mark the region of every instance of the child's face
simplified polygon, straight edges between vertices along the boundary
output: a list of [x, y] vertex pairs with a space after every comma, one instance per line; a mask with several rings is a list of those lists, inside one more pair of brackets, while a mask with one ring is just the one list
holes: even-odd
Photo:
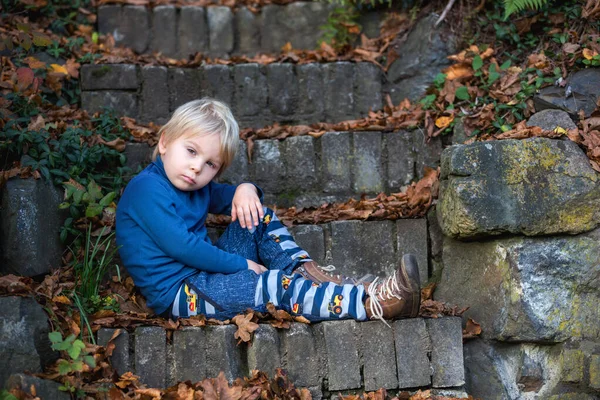
[[177, 188], [183, 191], [191, 191], [200, 189], [209, 183], [218, 173], [222, 163], [220, 156], [220, 136], [217, 134], [209, 134], [205, 135], [183, 135], [167, 144], [164, 138], [164, 134], [159, 141], [159, 152], [161, 156], [167, 176], [172, 184]]

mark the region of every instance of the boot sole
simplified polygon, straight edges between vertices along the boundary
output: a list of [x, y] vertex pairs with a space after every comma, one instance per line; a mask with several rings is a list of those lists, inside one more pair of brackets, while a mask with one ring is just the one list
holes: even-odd
[[405, 279], [410, 284], [412, 292], [412, 308], [411, 312], [410, 317], [415, 317], [418, 315], [420, 307], [420, 276], [418, 268], [418, 264], [417, 260], [415, 256], [411, 254], [404, 254], [401, 261], [403, 270], [406, 274]]

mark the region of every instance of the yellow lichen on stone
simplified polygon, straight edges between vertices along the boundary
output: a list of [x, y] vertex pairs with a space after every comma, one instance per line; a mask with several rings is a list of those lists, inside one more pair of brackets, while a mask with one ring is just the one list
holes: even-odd
[[582, 381], [584, 374], [584, 353], [580, 350], [572, 350], [564, 349], [560, 360], [562, 368], [562, 381], [565, 382], [577, 383]]

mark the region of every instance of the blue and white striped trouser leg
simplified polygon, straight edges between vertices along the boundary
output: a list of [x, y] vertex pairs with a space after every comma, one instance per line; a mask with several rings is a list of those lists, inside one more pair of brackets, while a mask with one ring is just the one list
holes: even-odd
[[363, 285], [339, 285], [329, 282], [318, 284], [306, 279], [299, 274], [287, 275], [281, 270], [270, 270], [261, 275], [257, 285], [255, 296], [255, 306], [258, 307], [270, 302], [277, 307], [296, 315], [302, 315], [312, 320], [341, 319], [351, 318], [361, 321], [367, 319], [364, 304], [365, 291]]
[[178, 291], [170, 311], [173, 318], [181, 317], [182, 318], [186, 318], [202, 314], [210, 316], [210, 315], [215, 314], [216, 311], [213, 305], [198, 296], [194, 290], [185, 283], [183, 283]]

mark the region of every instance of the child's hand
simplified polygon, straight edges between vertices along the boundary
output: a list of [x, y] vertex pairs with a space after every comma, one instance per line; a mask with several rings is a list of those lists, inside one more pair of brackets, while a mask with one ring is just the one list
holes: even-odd
[[238, 186], [235, 192], [232, 202], [232, 210], [231, 212], [232, 222], [239, 220], [240, 227], [250, 229], [254, 226], [258, 226], [259, 222], [264, 216], [263, 208], [257, 193], [256, 187], [252, 184], [248, 183], [243, 183]]
[[248, 269], [253, 271], [257, 274], [260, 274], [267, 271], [267, 270], [264, 266], [257, 263], [251, 260], [247, 260], [248, 268]]

